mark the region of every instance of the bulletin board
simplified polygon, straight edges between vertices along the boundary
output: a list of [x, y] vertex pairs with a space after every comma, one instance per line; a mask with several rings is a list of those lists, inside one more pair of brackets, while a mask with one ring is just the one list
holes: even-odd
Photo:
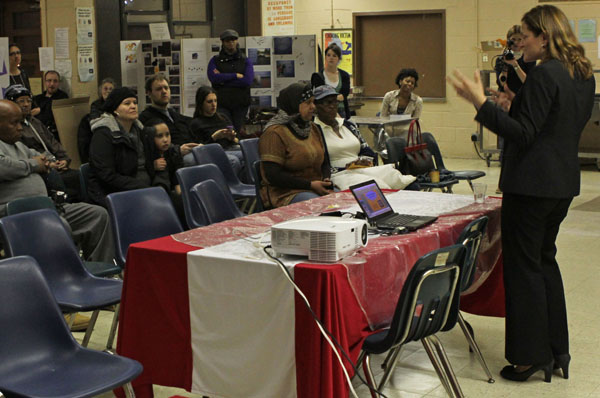
[[427, 10], [423, 11], [362, 13], [353, 13], [354, 33], [354, 85], [363, 86], [363, 95], [367, 97], [383, 97], [386, 92], [399, 88], [395, 85], [395, 79], [401, 68], [415, 68], [419, 74], [418, 86], [414, 92], [422, 97], [446, 98], [446, 37], [445, 10]]

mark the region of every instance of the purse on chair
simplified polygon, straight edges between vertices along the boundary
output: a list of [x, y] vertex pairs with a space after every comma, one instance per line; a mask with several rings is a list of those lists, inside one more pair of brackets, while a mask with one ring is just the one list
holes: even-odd
[[427, 148], [427, 144], [423, 142], [420, 125], [418, 119], [416, 119], [411, 122], [408, 133], [407, 140], [407, 144], [404, 150], [406, 155], [403, 162], [399, 166], [400, 171], [404, 174], [408, 174], [416, 176], [428, 173], [435, 168], [432, 155]]

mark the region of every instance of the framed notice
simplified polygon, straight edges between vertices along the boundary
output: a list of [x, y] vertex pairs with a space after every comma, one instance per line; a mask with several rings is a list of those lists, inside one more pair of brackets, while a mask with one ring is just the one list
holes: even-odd
[[331, 43], [335, 43], [342, 49], [342, 58], [338, 67], [351, 75], [353, 74], [352, 58], [353, 50], [353, 29], [322, 29], [322, 48], [323, 52]]

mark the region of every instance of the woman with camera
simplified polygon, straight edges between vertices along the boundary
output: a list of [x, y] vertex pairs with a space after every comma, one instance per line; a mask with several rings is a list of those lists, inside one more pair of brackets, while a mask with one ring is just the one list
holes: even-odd
[[504, 90], [505, 83], [513, 93], [517, 93], [525, 80], [529, 71], [535, 66], [536, 62], [525, 62], [521, 53], [522, 49], [522, 34], [520, 25], [514, 25], [507, 31], [507, 46], [502, 56], [497, 59], [495, 68], [497, 75], [497, 84], [500, 92]]
[[540, 370], [544, 370], [546, 382], [550, 382], [553, 370], [561, 368], [564, 379], [568, 377], [568, 369], [570, 360], [566, 309], [563, 285], [556, 257], [556, 239], [561, 222], [566, 217], [572, 198], [580, 193], [580, 176], [578, 154], [578, 143], [583, 128], [590, 117], [594, 101], [595, 84], [591, 62], [585, 57], [584, 48], [577, 40], [565, 15], [556, 6], [544, 5], [532, 9], [522, 17], [523, 49], [524, 60], [528, 62], [539, 60], [539, 64], [528, 74], [523, 86], [513, 99], [508, 114], [486, 99], [478, 70], [473, 82], [457, 71], [448, 79], [459, 95], [473, 104], [477, 110], [475, 119], [493, 132], [505, 138], [505, 148], [500, 185], [503, 191], [501, 228], [506, 302], [506, 337], [505, 356], [511, 364], [502, 369], [501, 376], [509, 380], [524, 381]]

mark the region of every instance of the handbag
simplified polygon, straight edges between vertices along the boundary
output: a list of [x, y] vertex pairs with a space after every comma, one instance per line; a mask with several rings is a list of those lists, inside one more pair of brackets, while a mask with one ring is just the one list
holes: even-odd
[[408, 133], [407, 140], [407, 144], [404, 150], [406, 155], [402, 163], [399, 168], [403, 174], [408, 174], [416, 176], [428, 173], [435, 168], [432, 155], [427, 148], [427, 144], [423, 142], [420, 125], [418, 119], [416, 119], [411, 122]]

